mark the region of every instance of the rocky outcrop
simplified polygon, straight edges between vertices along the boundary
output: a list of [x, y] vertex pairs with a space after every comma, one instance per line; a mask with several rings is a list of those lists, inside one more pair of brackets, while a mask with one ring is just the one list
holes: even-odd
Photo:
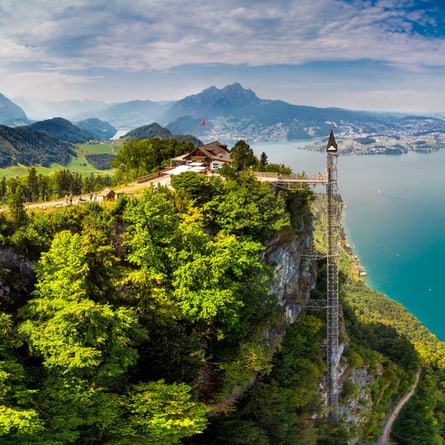
[[270, 291], [276, 298], [279, 304], [283, 309], [287, 324], [291, 324], [295, 322], [302, 309], [310, 298], [310, 292], [314, 287], [316, 282], [316, 278], [311, 257], [312, 247], [312, 230], [301, 230], [298, 236], [291, 227], [278, 233], [275, 238], [270, 241], [265, 253], [265, 260], [273, 269]]
[[9, 249], [0, 250], [0, 310], [9, 310], [21, 306], [29, 295], [33, 287], [34, 281], [34, 271], [32, 263], [24, 257]]

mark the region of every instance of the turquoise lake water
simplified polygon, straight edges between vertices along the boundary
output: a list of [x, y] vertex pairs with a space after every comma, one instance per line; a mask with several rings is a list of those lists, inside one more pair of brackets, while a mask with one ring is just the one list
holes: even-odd
[[[445, 148], [435, 153], [427, 154], [413, 153], [397, 156], [384, 155], [362, 156], [338, 156], [338, 188], [347, 206], [344, 224], [349, 239], [367, 273], [367, 282], [370, 287], [401, 303], [441, 340], [445, 341], [445, 263]], [[326, 171], [326, 158], [325, 154], [300, 149], [306, 142], [249, 143], [258, 157], [263, 151], [267, 154], [269, 162], [286, 164], [296, 172], [304, 171], [310, 175]]]

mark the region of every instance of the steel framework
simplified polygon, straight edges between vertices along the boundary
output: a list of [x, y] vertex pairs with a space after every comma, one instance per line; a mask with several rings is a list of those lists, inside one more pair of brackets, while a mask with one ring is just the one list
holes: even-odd
[[338, 380], [339, 350], [338, 344], [339, 330], [338, 259], [339, 254], [338, 243], [338, 226], [339, 216], [337, 174], [337, 145], [332, 131], [331, 131], [326, 151], [327, 153], [327, 182], [326, 186], [327, 204], [327, 383], [327, 404], [330, 410], [329, 415], [334, 421], [338, 420]]
[[[313, 301], [308, 304], [308, 308], [318, 309], [327, 308], [327, 377], [326, 381], [327, 389], [327, 403], [330, 418], [334, 421], [338, 420], [338, 410], [339, 374], [338, 370], [340, 357], [339, 342], [339, 310], [338, 259], [339, 255], [338, 240], [338, 228], [340, 217], [340, 212], [338, 196], [337, 171], [337, 144], [332, 130], [331, 130], [326, 149], [327, 176], [323, 177], [320, 172], [316, 178], [301, 177], [297, 175], [278, 176], [277, 174], [257, 173], [258, 179], [271, 182], [276, 187], [292, 191], [307, 190], [309, 185], [326, 185], [327, 207], [327, 225], [326, 229], [327, 241], [327, 302]], [[312, 253], [315, 259], [320, 257]]]

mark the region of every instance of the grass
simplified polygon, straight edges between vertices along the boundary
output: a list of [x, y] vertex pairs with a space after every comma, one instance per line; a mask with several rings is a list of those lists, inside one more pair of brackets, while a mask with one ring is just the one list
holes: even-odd
[[79, 155], [82, 154], [82, 155], [89, 154], [116, 154], [117, 150], [114, 144], [110, 144], [90, 143], [85, 143], [87, 144], [82, 144], [78, 146], [77, 151]]
[[[88, 154], [115, 154], [116, 150], [113, 144], [81, 144], [75, 148], [78, 157], [72, 159], [70, 163], [66, 166], [59, 164], [53, 164], [49, 167], [45, 167], [37, 165], [35, 167], [38, 174], [48, 175], [60, 170], [67, 169], [85, 176], [86, 175], [94, 174], [99, 175], [113, 175], [115, 171], [114, 169], [104, 170], [99, 170], [95, 168], [86, 160], [85, 155]], [[6, 168], [0, 170], [0, 179], [4, 177], [9, 178], [27, 176], [29, 169], [29, 167], [22, 165], [17, 165]]]

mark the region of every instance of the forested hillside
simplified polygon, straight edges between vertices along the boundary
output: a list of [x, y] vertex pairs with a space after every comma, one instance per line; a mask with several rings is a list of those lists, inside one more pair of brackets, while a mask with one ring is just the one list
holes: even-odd
[[66, 165], [75, 153], [70, 143], [58, 139], [46, 133], [35, 130], [28, 126], [12, 128], [7, 126], [0, 125], [0, 167], [3, 168], [12, 165], [21, 164], [27, 166], [31, 166], [39, 164], [43, 166], [48, 166], [52, 163], [57, 163]]
[[[313, 244], [322, 254], [318, 222], [324, 218], [317, 198], [311, 191], [278, 191], [254, 178], [249, 169], [284, 170], [284, 166], [269, 165], [264, 155], [260, 161], [242, 140], [233, 148], [234, 164], [222, 169], [223, 177], [187, 172], [172, 178], [172, 188], [148, 186], [140, 196], [122, 196], [113, 202], [92, 202], [43, 211], [25, 211], [19, 180], [5, 183], [4, 208], [0, 215], [0, 324], [0, 443], [19, 445], [131, 445], [135, 444], [252, 445], [340, 444], [377, 441], [386, 415], [412, 384], [419, 366], [423, 367], [419, 392], [402, 413], [393, 436], [402, 444], [441, 444], [444, 440], [444, 346], [401, 307], [370, 291], [360, 279], [351, 275], [353, 260], [346, 248], [342, 256], [340, 288], [344, 314], [341, 325], [340, 422], [332, 422], [326, 413], [325, 362], [326, 313], [321, 303], [326, 297], [326, 261], [313, 261], [306, 255]], [[125, 171], [133, 150], [122, 151], [120, 169]], [[173, 141], [164, 141], [167, 154]]]
[[182, 134], [172, 134], [170, 130], [154, 122], [148, 125], [142, 126], [134, 129], [125, 134], [121, 139], [125, 141], [133, 140], [154, 139], [152, 138], [169, 139], [173, 139], [179, 142], [191, 142], [196, 148], [204, 144], [198, 139], [190, 134], [180, 135]]
[[86, 142], [95, 138], [91, 133], [76, 126], [67, 120], [59, 117], [49, 119], [31, 124], [29, 127], [35, 130], [42, 132], [62, 141], [68, 142], [73, 144]]
[[117, 130], [109, 123], [96, 118], [91, 118], [76, 122], [75, 123], [76, 126], [94, 136], [95, 139], [100, 141], [103, 140], [109, 140], [115, 135]]

